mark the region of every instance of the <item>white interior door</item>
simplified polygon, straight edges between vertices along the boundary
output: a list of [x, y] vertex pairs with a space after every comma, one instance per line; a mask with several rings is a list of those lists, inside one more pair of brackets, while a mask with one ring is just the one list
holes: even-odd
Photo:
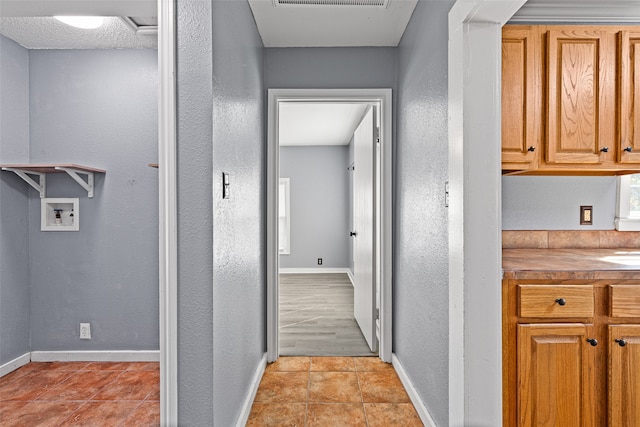
[[375, 229], [375, 172], [376, 124], [374, 107], [370, 107], [356, 130], [354, 134], [354, 192], [353, 196], [354, 232], [354, 316], [371, 350], [375, 352], [378, 345], [376, 333], [376, 305], [374, 251], [376, 238]]

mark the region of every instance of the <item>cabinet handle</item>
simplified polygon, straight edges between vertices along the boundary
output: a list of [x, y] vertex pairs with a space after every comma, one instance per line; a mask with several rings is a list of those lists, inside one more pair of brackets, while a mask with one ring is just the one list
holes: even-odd
[[355, 237], [357, 233], [352, 231], [352, 232], [349, 233], [350, 237]]
[[597, 339], [593, 338], [588, 338], [585, 340], [591, 344], [591, 346], [595, 346], [594, 347], [598, 345], [598, 343]]
[[626, 346], [627, 343], [626, 340], [622, 339], [615, 339], [616, 340], [614, 341], [618, 343], [620, 347], [622, 347]]
[[610, 150], [609, 149], [608, 147], [602, 147], [604, 148], [600, 149], [600, 152], [606, 153]]
[[559, 298], [554, 301], [557, 303], [558, 303], [558, 305], [562, 306], [566, 305], [566, 300], [563, 298]]
[[630, 153], [631, 153], [633, 149], [632, 148], [631, 146], [626, 146], [628, 147], [624, 148], [624, 151]]
[[536, 151], [535, 150], [535, 147], [534, 146], [530, 146], [527, 150], [527, 151], [532, 152]]

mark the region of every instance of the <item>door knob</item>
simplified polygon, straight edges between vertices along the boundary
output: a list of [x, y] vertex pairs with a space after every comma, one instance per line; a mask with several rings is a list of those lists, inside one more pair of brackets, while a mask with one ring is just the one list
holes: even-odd
[[626, 346], [627, 343], [626, 340], [622, 339], [615, 339], [615, 343], [616, 342], [622, 347]]
[[349, 235], [351, 236], [349, 237], [354, 237], [356, 236], [356, 232], [351, 231]]

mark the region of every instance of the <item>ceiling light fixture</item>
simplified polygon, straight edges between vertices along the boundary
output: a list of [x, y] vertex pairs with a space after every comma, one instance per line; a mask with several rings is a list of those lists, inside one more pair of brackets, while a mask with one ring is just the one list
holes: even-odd
[[86, 29], [94, 29], [98, 28], [103, 25], [104, 19], [103, 17], [93, 16], [53, 16], [58, 20], [68, 25], [79, 28]]

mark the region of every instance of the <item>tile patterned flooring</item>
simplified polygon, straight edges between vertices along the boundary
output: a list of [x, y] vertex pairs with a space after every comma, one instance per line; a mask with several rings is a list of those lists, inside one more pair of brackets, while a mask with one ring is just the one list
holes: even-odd
[[160, 414], [159, 364], [151, 362], [119, 363], [105, 362], [46, 362], [44, 363], [30, 363], [7, 375], [0, 378], [0, 425], [4, 427], [15, 426], [92, 426], [134, 426], [138, 427], [159, 426]]
[[256, 395], [247, 426], [273, 426], [306, 427], [319, 426], [410, 427], [423, 425], [393, 367], [374, 357], [280, 357], [277, 362], [268, 365]]

